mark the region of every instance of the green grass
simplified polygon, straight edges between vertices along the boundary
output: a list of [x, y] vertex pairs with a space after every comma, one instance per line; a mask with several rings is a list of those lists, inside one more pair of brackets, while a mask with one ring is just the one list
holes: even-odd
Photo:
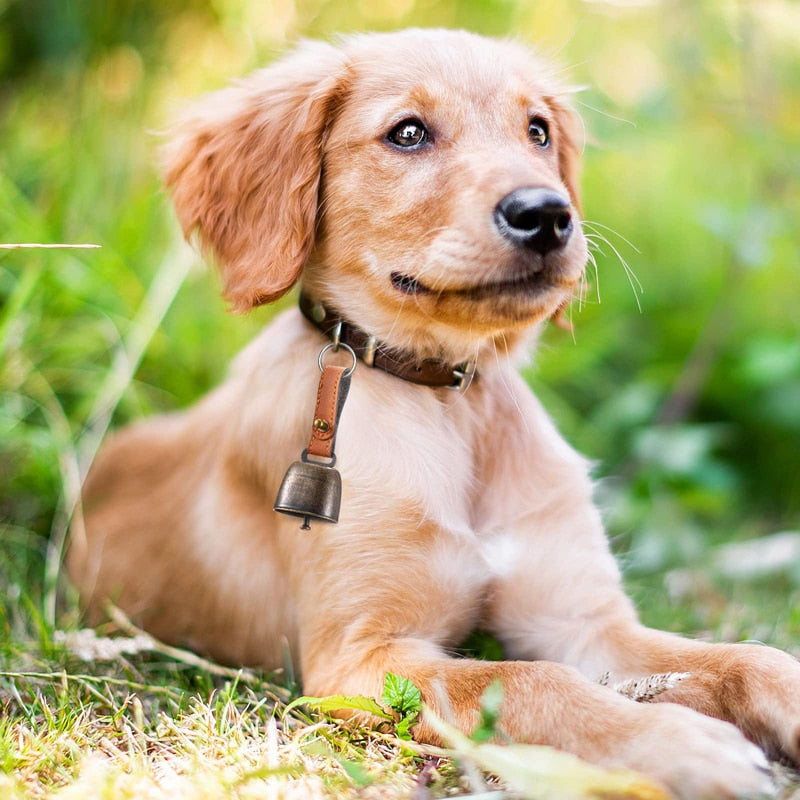
[[[654, 800], [657, 796], [644, 780], [596, 771], [541, 748], [522, 749], [501, 758], [485, 740], [491, 731], [469, 743], [443, 728], [453, 738], [453, 751], [416, 745], [401, 737], [390, 722], [377, 729], [336, 722], [287, 702], [295, 696], [286, 675], [268, 675], [228, 669], [151, 641], [137, 644], [132, 639], [117, 636], [112, 642], [128, 642], [126, 653], [102, 653], [110, 640], [55, 632], [41, 627], [39, 640], [24, 639], [21, 634], [3, 636], [0, 678], [0, 796], [12, 798], [220, 798], [406, 798], [421, 790], [427, 798], [505, 796], [503, 784], [476, 767], [497, 773], [525, 796], [536, 797], [550, 788], [556, 797], [595, 798], [617, 786], [619, 798]], [[798, 786], [789, 773], [779, 770], [787, 799]], [[355, 701], [340, 698], [324, 703], [309, 700], [310, 707], [345, 706]], [[396, 702], [397, 691], [380, 699], [385, 709]]]
[[379, 786], [386, 797], [406, 796], [420, 768], [415, 759], [400, 749], [393, 738], [373, 731], [348, 730], [335, 723], [280, 716], [272, 685], [255, 680], [249, 686], [232, 680], [212, 689], [208, 675], [171, 674], [177, 666], [134, 661], [114, 675], [67, 671], [49, 674], [38, 672], [12, 674], [14, 690], [12, 699], [3, 690], [4, 720], [0, 728], [0, 760], [3, 766], [0, 787], [4, 797], [186, 797], [217, 798], [266, 797], [280, 789], [298, 797], [355, 797], [363, 786]]

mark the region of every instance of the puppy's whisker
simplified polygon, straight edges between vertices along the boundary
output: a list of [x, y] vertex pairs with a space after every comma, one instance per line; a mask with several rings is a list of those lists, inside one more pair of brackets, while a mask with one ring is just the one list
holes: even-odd
[[[569, 321], [569, 333], [571, 337], [573, 344], [577, 344], [575, 325], [573, 323], [573, 309], [571, 304], [567, 310]], [[579, 308], [580, 311], [580, 305]]]
[[626, 118], [612, 114], [588, 103], [577, 99], [577, 104], [584, 108], [601, 115], [609, 119], [620, 122], [624, 124], [629, 125], [635, 128], [637, 127], [635, 122]]
[[598, 228], [604, 230], [618, 238], [631, 248], [637, 253], [641, 253], [638, 247], [623, 235], [614, 229], [597, 221], [589, 220], [585, 220], [581, 221], [584, 225], [588, 224], [599, 236]]
[[636, 301], [637, 307], [640, 312], [642, 311], [640, 297], [644, 290], [642, 285], [635, 273], [626, 260], [612, 243], [608, 242], [609, 246], [617, 257], [624, 269]]
[[609, 227], [602, 224], [588, 220], [583, 220], [583, 225], [589, 227], [591, 232], [586, 233], [587, 239], [599, 253], [604, 253], [598, 242], [606, 245], [616, 257], [623, 268], [632, 291], [639, 311], [641, 312], [642, 308], [640, 298], [644, 291], [642, 284], [625, 258], [611, 240], [598, 229], [602, 228], [617, 236], [638, 253], [640, 251], [629, 241]]
[[[595, 254], [590, 250], [588, 254], [588, 259], [587, 263], [591, 265], [594, 275], [595, 281], [594, 279], [598, 306], [602, 302], [600, 290], [600, 285], [599, 270]], [[588, 291], [588, 277], [585, 270], [582, 276], [582, 278], [585, 287]]]
[[[598, 305], [601, 301], [599, 282], [599, 272], [596, 255], [598, 253], [605, 256], [605, 254], [597, 238], [603, 236], [584, 231], [584, 236], [587, 242], [588, 247], [587, 254], [587, 266], [590, 266], [594, 275]], [[589, 283], [589, 279], [586, 268], [580, 276], [580, 296], [581, 304], [586, 300]], [[580, 305], [578, 310], [582, 310], [582, 305]]]

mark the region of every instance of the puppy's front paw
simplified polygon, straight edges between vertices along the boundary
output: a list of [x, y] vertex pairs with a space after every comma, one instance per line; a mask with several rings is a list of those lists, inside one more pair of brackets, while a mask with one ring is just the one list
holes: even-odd
[[628, 766], [655, 777], [679, 800], [726, 800], [776, 797], [777, 790], [766, 756], [760, 748], [748, 741], [736, 727], [720, 720], [709, 718], [683, 707], [671, 704], [642, 707], [642, 711], [647, 717], [637, 736], [630, 740], [625, 756]]
[[729, 717], [754, 741], [761, 745], [772, 758], [800, 766], [800, 662], [782, 651], [766, 646], [740, 644], [727, 647], [728, 662], [722, 677], [725, 702], [729, 710]]
[[734, 644], [730, 645], [710, 645], [687, 669], [691, 676], [656, 699], [689, 706], [706, 714], [728, 720], [741, 729], [747, 737], [762, 747], [772, 758], [793, 764], [800, 764], [800, 662], [782, 651], [761, 645]]

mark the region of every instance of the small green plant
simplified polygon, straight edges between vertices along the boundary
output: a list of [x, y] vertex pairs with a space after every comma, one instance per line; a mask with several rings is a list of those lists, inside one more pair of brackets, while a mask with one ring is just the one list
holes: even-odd
[[338, 711], [366, 712], [386, 721], [395, 722], [397, 737], [408, 741], [412, 738], [410, 729], [416, 721], [422, 706], [420, 691], [410, 680], [388, 672], [385, 677], [382, 699], [384, 705], [379, 704], [376, 699], [361, 695], [350, 696], [346, 695], [333, 695], [322, 697], [300, 696], [286, 707], [284, 714], [288, 713], [302, 704], [319, 713], [328, 714]]
[[382, 701], [401, 717], [396, 724], [396, 732], [398, 737], [409, 741], [412, 737], [410, 729], [415, 723], [422, 708], [422, 703], [420, 691], [410, 679], [401, 677], [392, 673], [386, 673]]

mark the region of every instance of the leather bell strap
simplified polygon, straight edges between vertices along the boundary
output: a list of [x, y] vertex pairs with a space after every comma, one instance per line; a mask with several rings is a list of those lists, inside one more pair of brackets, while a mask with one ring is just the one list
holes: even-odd
[[464, 390], [477, 376], [474, 363], [470, 362], [454, 365], [439, 359], [417, 360], [413, 354], [389, 349], [362, 330], [343, 319], [338, 313], [309, 297], [305, 292], [300, 292], [299, 309], [308, 321], [327, 336], [332, 338], [338, 327], [338, 341], [349, 346], [360, 360], [368, 366], [379, 369], [410, 382], [432, 387], [449, 387]]
[[334, 444], [339, 420], [349, 389], [352, 370], [344, 367], [331, 365], [324, 367], [320, 378], [310, 440], [307, 449], [308, 454], [323, 458], [334, 459]]

